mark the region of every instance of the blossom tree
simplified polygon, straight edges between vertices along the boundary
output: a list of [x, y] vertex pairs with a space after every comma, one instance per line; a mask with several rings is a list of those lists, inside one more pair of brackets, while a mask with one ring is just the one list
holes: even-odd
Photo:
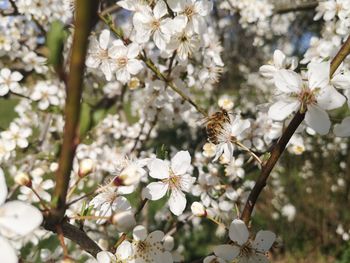
[[[350, 160], [348, 156], [350, 129], [349, 104], [350, 94], [350, 0], [301, 1], [267, 0], [220, 1], [202, 0], [157, 0], [153, 1], [115, 0], [86, 1], [82, 0], [5, 0], [0, 2], [0, 67], [0, 251], [3, 262], [126, 262], [135, 263], [200, 262], [268, 262], [283, 256], [282, 241], [286, 244], [298, 233], [286, 234], [291, 224], [297, 229], [310, 227], [315, 233], [321, 228], [320, 247], [336, 247], [350, 239], [349, 214], [344, 209], [350, 198]], [[318, 202], [309, 202], [312, 195]]]

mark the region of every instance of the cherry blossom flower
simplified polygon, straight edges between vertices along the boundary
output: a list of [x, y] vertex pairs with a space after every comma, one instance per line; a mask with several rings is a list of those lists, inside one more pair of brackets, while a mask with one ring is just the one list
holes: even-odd
[[168, 18], [164, 18], [168, 13], [167, 7], [164, 1], [160, 0], [156, 4], [152, 10], [150, 7], [146, 6], [139, 11], [134, 14], [133, 18], [133, 22], [136, 32], [136, 41], [140, 43], [144, 43], [148, 41], [151, 35], [153, 35], [153, 40], [155, 44], [159, 49], [164, 50], [167, 44], [170, 40], [174, 25], [172, 19]]
[[98, 41], [96, 37], [92, 37], [91, 40], [91, 45], [89, 49], [87, 58], [86, 62], [86, 66], [94, 69], [100, 67], [105, 76], [106, 80], [109, 81], [111, 80], [112, 76], [111, 62], [111, 58], [108, 51], [108, 46], [110, 39], [110, 31], [106, 29], [101, 32]]
[[1, 138], [5, 139], [4, 140], [4, 144], [5, 148], [9, 151], [14, 150], [17, 146], [20, 148], [24, 148], [28, 147], [29, 143], [27, 139], [32, 133], [32, 129], [24, 127], [20, 127], [17, 123], [13, 122], [9, 125], [9, 129], [0, 133]]
[[132, 243], [135, 258], [135, 262], [140, 263], [144, 262], [165, 263], [172, 263], [173, 261], [171, 253], [165, 249], [162, 243], [164, 239], [164, 233], [158, 230], [154, 231], [147, 235], [147, 230], [143, 225], [139, 225], [134, 228], [133, 233], [133, 237], [134, 241]]
[[211, 256], [206, 256], [208, 257], [204, 258], [203, 263], [226, 263], [226, 261], [225, 260], [220, 258], [213, 255]]
[[132, 246], [132, 244], [128, 241], [123, 241], [118, 247], [115, 254], [113, 254], [107, 251], [102, 251], [97, 254], [96, 258], [98, 263], [104, 263], [123, 262], [131, 262], [134, 252]]
[[223, 259], [230, 261], [236, 259], [238, 263], [252, 262], [267, 262], [267, 259], [265, 255], [274, 243], [276, 236], [273, 232], [269, 231], [260, 231], [256, 234], [254, 242], [249, 239], [249, 232], [245, 224], [242, 220], [236, 219], [232, 221], [229, 230], [229, 237], [234, 243], [233, 245], [229, 244], [225, 245], [220, 245], [214, 248], [215, 255]]
[[216, 146], [216, 151], [215, 156], [213, 162], [219, 159], [222, 155], [226, 161], [229, 162], [233, 159], [233, 152], [235, 147], [234, 145], [235, 141], [241, 141], [244, 137], [244, 133], [250, 126], [250, 122], [247, 120], [243, 120], [240, 116], [236, 116], [234, 119], [230, 118], [230, 122], [223, 123], [223, 127], [217, 137], [219, 143]]
[[186, 207], [187, 200], [183, 192], [189, 192], [192, 186], [195, 181], [195, 177], [191, 177], [187, 172], [191, 166], [191, 158], [188, 151], [180, 151], [171, 159], [171, 163], [156, 158], [151, 161], [148, 166], [150, 171], [149, 175], [153, 178], [162, 180], [157, 182], [153, 182], [147, 185], [143, 192], [143, 197], [152, 200], [158, 200], [164, 196], [169, 191], [171, 191], [169, 201], [168, 201], [171, 212], [177, 216], [182, 214]]
[[0, 251], [3, 262], [10, 263], [17, 263], [18, 261], [16, 253], [6, 238], [6, 237], [24, 236], [28, 234], [38, 227], [39, 227], [43, 219], [41, 212], [36, 208], [30, 205], [23, 202], [17, 200], [13, 201], [6, 202], [5, 203], [8, 191], [3, 171], [0, 167]]
[[31, 100], [38, 101], [38, 108], [42, 110], [46, 110], [49, 106], [59, 106], [60, 104], [60, 100], [63, 96], [62, 91], [60, 91], [58, 86], [55, 85], [48, 82], [40, 81], [35, 85], [34, 90], [30, 96]]
[[113, 60], [113, 65], [116, 69], [116, 78], [120, 81], [125, 84], [131, 79], [131, 75], [135, 75], [139, 73], [143, 68], [142, 62], [137, 59], [139, 52], [139, 46], [135, 43], [130, 44], [126, 47], [121, 40], [117, 40], [113, 42], [113, 46], [110, 48], [108, 53]]
[[166, 2], [173, 11], [177, 13], [179, 17], [183, 16], [186, 20], [188, 29], [197, 33], [203, 33], [207, 27], [206, 24], [205, 17], [209, 14], [212, 9], [213, 5], [211, 1], [204, 0], [200, 1], [192, 0], [170, 0]]
[[290, 115], [294, 111], [299, 110], [306, 113], [305, 120], [306, 124], [322, 135], [327, 134], [329, 131], [331, 124], [326, 110], [336, 109], [342, 106], [345, 101], [345, 97], [338, 92], [335, 88], [330, 85], [330, 80], [329, 76], [330, 68], [330, 62], [324, 62], [320, 63], [312, 62], [308, 64], [307, 81], [304, 81], [300, 75], [290, 70], [281, 70], [274, 76], [275, 85], [281, 94], [277, 97], [278, 101], [271, 106], [268, 113], [270, 118], [281, 121]]
[[[89, 204], [91, 207], [92, 205], [95, 210], [95, 215], [98, 216], [104, 217], [108, 217], [112, 216], [112, 214], [131, 210], [131, 206], [129, 202], [126, 198], [122, 196], [118, 196], [117, 192], [116, 192], [114, 187], [106, 186], [108, 187], [103, 187], [100, 189], [100, 193], [91, 200]], [[100, 219], [95, 222], [102, 225], [107, 220], [103, 218]]]
[[295, 60], [291, 60], [290, 63], [287, 58], [283, 52], [278, 49], [274, 51], [273, 61], [273, 65], [265, 65], [261, 66], [259, 70], [262, 75], [267, 78], [273, 78], [276, 72], [282, 69], [287, 69], [294, 70], [297, 66], [297, 64]]
[[0, 72], [0, 96], [4, 96], [5, 95], [10, 91], [17, 93], [21, 93], [22, 90], [19, 83], [18, 83], [23, 77], [23, 75], [17, 71], [12, 72], [7, 68], [2, 68]]
[[172, 52], [176, 50], [177, 54], [177, 56], [181, 62], [184, 62], [189, 58], [187, 57], [191, 57], [193, 53], [199, 49], [200, 44], [200, 40], [198, 35], [186, 30], [185, 29], [184, 31], [174, 34], [167, 46], [167, 50], [168, 52]]

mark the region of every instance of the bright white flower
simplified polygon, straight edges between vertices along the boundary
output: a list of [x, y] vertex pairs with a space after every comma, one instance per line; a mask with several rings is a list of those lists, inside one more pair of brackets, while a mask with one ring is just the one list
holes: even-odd
[[160, 262], [165, 263], [172, 263], [173, 261], [171, 253], [165, 249], [162, 243], [164, 239], [164, 232], [157, 230], [148, 234], [146, 229], [143, 225], [139, 225], [134, 228], [133, 233], [133, 238], [134, 240], [132, 244], [134, 252], [135, 262], [145, 262], [156, 263]]
[[205, 143], [203, 147], [203, 155], [206, 157], [214, 157], [215, 155], [216, 149], [216, 145], [212, 143], [208, 142], [209, 143]]
[[207, 213], [204, 206], [199, 202], [193, 202], [191, 206], [191, 210], [194, 215], [197, 216], [206, 216]]
[[22, 90], [18, 82], [23, 78], [23, 75], [20, 73], [16, 71], [12, 72], [7, 68], [3, 68], [0, 72], [0, 96], [4, 96], [5, 95], [10, 91], [17, 93], [21, 93]]
[[[44, 179], [45, 171], [45, 170], [40, 167], [34, 169], [30, 172], [31, 178], [31, 186], [42, 199], [48, 202], [52, 201], [51, 200], [51, 195], [49, 192], [54, 186], [55, 185], [53, 180], [49, 179]], [[20, 194], [18, 195], [18, 199], [23, 201], [32, 202], [39, 202], [39, 200], [36, 194], [29, 188], [25, 186], [21, 186], [23, 187], [20, 187]]]
[[38, 108], [42, 110], [46, 110], [50, 105], [55, 106], [59, 106], [60, 104], [60, 97], [62, 97], [63, 96], [61, 92], [57, 86], [44, 81], [40, 81], [35, 85], [34, 90], [30, 96], [31, 100], [38, 101]]
[[276, 72], [282, 69], [287, 69], [294, 70], [297, 66], [296, 60], [292, 60], [290, 63], [287, 59], [285, 55], [282, 51], [278, 50], [274, 51], [273, 61], [273, 65], [265, 65], [261, 66], [259, 70], [262, 75], [267, 78], [273, 78]]
[[31, 232], [38, 227], [39, 227], [43, 219], [41, 212], [36, 208], [30, 205], [20, 201], [10, 201], [5, 203], [8, 191], [3, 171], [0, 167], [0, 252], [2, 261], [8, 263], [17, 263], [18, 261], [16, 253], [10, 244], [5, 237], [25, 236]]
[[229, 97], [225, 96], [224, 96], [220, 98], [218, 102], [219, 107], [226, 110], [227, 111], [229, 111], [233, 109], [234, 103]]
[[243, 179], [245, 175], [245, 172], [243, 168], [242, 167], [244, 163], [244, 159], [243, 156], [238, 156], [237, 158], [233, 157], [232, 158], [231, 162], [227, 164], [227, 165], [225, 168], [225, 175], [229, 177], [231, 181], [238, 178]]
[[156, 158], [149, 163], [148, 167], [150, 171], [149, 175], [153, 178], [162, 180], [157, 182], [153, 182], [147, 185], [143, 192], [144, 197], [151, 200], [158, 200], [164, 196], [169, 191], [171, 191], [169, 201], [168, 201], [171, 212], [177, 216], [182, 214], [186, 207], [187, 200], [183, 192], [189, 192], [196, 178], [185, 173], [191, 168], [191, 157], [188, 151], [180, 151], [171, 159], [171, 163]]
[[271, 106], [268, 113], [270, 118], [281, 121], [288, 117], [293, 112], [299, 110], [303, 112], [306, 111], [305, 120], [306, 124], [320, 134], [323, 135], [328, 133], [331, 125], [328, 114], [327, 114], [326, 110], [336, 109], [342, 106], [345, 101], [345, 97], [338, 92], [335, 88], [330, 85], [330, 79], [329, 75], [330, 69], [330, 62], [324, 62], [320, 63], [312, 62], [308, 64], [307, 81], [303, 80], [299, 74], [289, 70], [281, 70], [276, 73], [274, 79], [276, 88], [283, 94], [277, 97], [278, 101]]
[[0, 133], [1, 138], [4, 140], [4, 144], [5, 148], [9, 151], [14, 150], [17, 146], [22, 149], [27, 147], [29, 143], [28, 142], [27, 138], [32, 134], [32, 130], [29, 128], [24, 127], [20, 127], [17, 123], [13, 122], [9, 125], [9, 129]]
[[110, 31], [106, 29], [101, 32], [99, 39], [98, 41], [96, 37], [91, 37], [91, 45], [89, 49], [87, 58], [86, 62], [86, 66], [92, 68], [96, 68], [100, 67], [105, 76], [107, 81], [110, 81], [112, 77], [111, 60], [111, 58], [108, 51], [108, 46], [110, 39]]
[[183, 17], [187, 22], [187, 27], [192, 31], [199, 34], [204, 32], [207, 28], [205, 17], [209, 14], [212, 9], [213, 5], [211, 1], [205, 0], [198, 1], [194, 0], [170, 0], [166, 2], [172, 10], [178, 14], [178, 17]]
[[186, 30], [182, 31], [182, 32], [174, 34], [169, 43], [167, 46], [167, 50], [168, 52], [172, 52], [176, 50], [177, 54], [177, 56], [181, 62], [187, 61], [188, 57], [191, 57], [193, 53], [199, 49], [200, 43], [199, 37], [198, 35]]
[[166, 45], [170, 40], [171, 35], [173, 30], [173, 24], [172, 19], [168, 18], [164, 18], [168, 13], [167, 7], [164, 1], [160, 0], [156, 4], [152, 10], [148, 5], [143, 8], [133, 16], [133, 22], [136, 32], [136, 41], [139, 43], [146, 43], [153, 34], [153, 40], [156, 46], [161, 50], [165, 49]]
[[113, 46], [110, 48], [108, 53], [113, 60], [113, 65], [116, 69], [116, 78], [124, 84], [128, 82], [131, 78], [131, 75], [136, 75], [142, 70], [143, 66], [141, 61], [137, 59], [139, 52], [139, 46], [135, 43], [130, 44], [126, 47], [121, 40], [117, 40], [113, 42]]
[[[122, 196], [118, 196], [118, 194], [115, 190], [115, 187], [107, 186], [100, 189], [101, 192], [90, 201], [89, 205], [94, 207], [96, 216], [107, 217], [111, 217], [113, 213], [117, 213], [125, 211], [130, 211], [132, 208], [129, 202], [126, 198]], [[103, 224], [107, 220], [102, 218], [96, 221], [97, 224]]]
[[235, 259], [240, 263], [267, 262], [266, 254], [273, 244], [276, 238], [276, 236], [273, 232], [269, 231], [260, 231], [257, 233], [254, 241], [249, 240], [249, 232], [245, 224], [242, 220], [236, 219], [232, 221], [229, 230], [229, 237], [236, 244], [230, 245], [220, 245], [214, 248], [215, 255], [226, 260], [231, 261]]
[[247, 120], [243, 120], [240, 116], [236, 116], [235, 119], [230, 118], [230, 122], [224, 122], [223, 127], [217, 137], [218, 143], [216, 146], [216, 151], [214, 161], [218, 160], [223, 154], [223, 158], [229, 162], [233, 159], [234, 143], [236, 140], [240, 141], [244, 138], [244, 133], [250, 126], [250, 122]]
[[314, 18], [314, 20], [318, 20], [319, 19], [323, 16], [323, 18], [326, 22], [332, 20], [338, 14], [339, 18], [344, 19], [349, 16], [350, 10], [349, 4], [348, 0], [329, 0], [327, 1], [321, 1], [316, 8], [317, 13], [316, 14]]
[[118, 247], [116, 251], [115, 255], [107, 251], [102, 251], [97, 254], [96, 258], [98, 263], [105, 263], [124, 262], [131, 262], [132, 257], [134, 253], [131, 243], [128, 241], [123, 241]]
[[288, 204], [284, 206], [283, 206], [281, 210], [282, 215], [286, 217], [289, 222], [293, 221], [295, 217], [296, 213], [296, 208], [292, 204]]

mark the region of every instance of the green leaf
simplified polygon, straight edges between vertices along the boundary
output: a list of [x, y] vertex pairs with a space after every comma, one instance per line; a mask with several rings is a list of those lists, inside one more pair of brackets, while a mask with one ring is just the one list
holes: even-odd
[[91, 108], [88, 104], [84, 103], [82, 103], [82, 105], [80, 115], [80, 125], [79, 130], [81, 138], [82, 137], [90, 130], [91, 126]]
[[48, 61], [48, 63], [54, 66], [54, 67], [58, 66], [62, 64], [63, 58], [62, 53], [64, 48], [64, 44], [67, 35], [64, 29], [64, 25], [59, 21], [53, 21], [51, 25], [46, 37], [46, 44], [49, 50]]

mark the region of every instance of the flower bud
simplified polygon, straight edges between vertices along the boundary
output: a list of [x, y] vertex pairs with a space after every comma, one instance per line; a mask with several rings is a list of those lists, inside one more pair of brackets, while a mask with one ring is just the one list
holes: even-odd
[[130, 211], [121, 211], [123, 212], [118, 212], [114, 214], [112, 218], [112, 223], [117, 226], [116, 227], [119, 232], [125, 232], [127, 231], [136, 225], [136, 221], [134, 217], [134, 214]]
[[204, 156], [209, 158], [214, 156], [216, 151], [216, 145], [212, 143], [206, 143], [205, 145], [204, 143], [203, 150], [203, 154]]
[[30, 188], [32, 186], [32, 182], [31, 179], [28, 174], [23, 172], [19, 172], [15, 177], [15, 181], [18, 185], [25, 186]]
[[192, 212], [195, 216], [204, 217], [208, 214], [207, 213], [204, 206], [201, 203], [197, 202], [193, 202], [191, 206], [191, 210]]
[[219, 99], [218, 103], [219, 107], [228, 111], [232, 109], [234, 105], [233, 101], [230, 99], [226, 97], [223, 97]]
[[93, 171], [94, 167], [94, 165], [93, 160], [89, 159], [83, 159], [79, 164], [79, 169], [78, 174], [80, 177], [84, 177]]

